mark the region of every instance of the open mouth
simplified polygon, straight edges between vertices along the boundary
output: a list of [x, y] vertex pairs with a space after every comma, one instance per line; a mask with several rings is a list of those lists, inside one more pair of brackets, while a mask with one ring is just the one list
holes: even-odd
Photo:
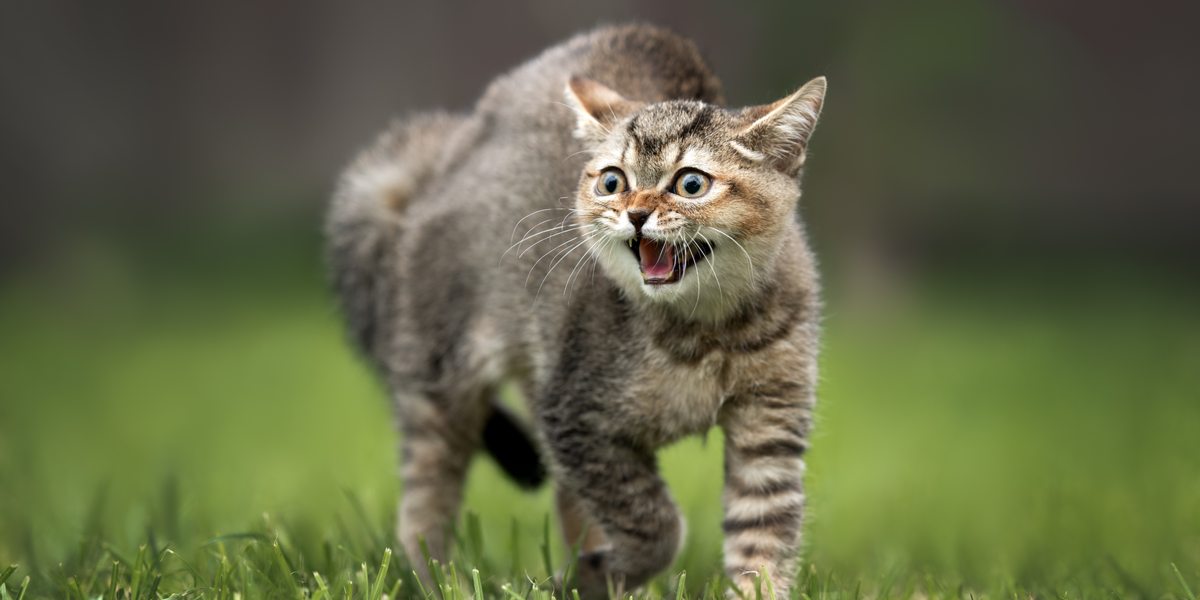
[[626, 242], [637, 260], [645, 285], [662, 285], [675, 283], [681, 280], [688, 269], [710, 255], [715, 247], [710, 242], [695, 241], [685, 244], [675, 244], [647, 238], [639, 234]]

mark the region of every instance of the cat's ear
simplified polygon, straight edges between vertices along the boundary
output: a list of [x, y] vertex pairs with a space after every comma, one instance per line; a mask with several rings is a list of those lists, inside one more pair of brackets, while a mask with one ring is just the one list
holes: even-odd
[[641, 107], [642, 103], [629, 100], [614, 90], [596, 81], [580, 77], [571, 77], [566, 86], [564, 95], [567, 103], [576, 114], [575, 137], [597, 144], [606, 137], [614, 124]]
[[809, 139], [815, 128], [823, 105], [827, 85], [825, 77], [818, 77], [806, 83], [799, 91], [773, 103], [744, 109], [740, 115], [747, 123], [731, 143], [735, 149], [752, 160], [769, 161], [782, 171], [792, 175], [796, 174], [804, 164]]

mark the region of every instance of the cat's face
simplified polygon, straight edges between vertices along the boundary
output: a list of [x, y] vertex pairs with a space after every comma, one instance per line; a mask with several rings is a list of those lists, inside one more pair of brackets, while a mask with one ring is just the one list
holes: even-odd
[[732, 304], [760, 278], [778, 250], [785, 230], [791, 224], [799, 192], [797, 176], [803, 164], [805, 149], [823, 99], [824, 79], [817, 79], [799, 92], [774, 104], [733, 111], [695, 101], [674, 101], [645, 105], [627, 101], [612, 90], [592, 81], [573, 80], [567, 94], [579, 116], [577, 135], [590, 146], [591, 157], [584, 170], [577, 196], [576, 219], [589, 237], [590, 250], [607, 275], [630, 294], [639, 294], [659, 302], [676, 304], [686, 312], [710, 314]]

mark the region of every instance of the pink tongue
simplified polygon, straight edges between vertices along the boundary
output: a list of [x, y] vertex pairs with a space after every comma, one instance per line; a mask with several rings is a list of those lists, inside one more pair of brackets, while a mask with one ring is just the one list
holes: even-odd
[[644, 237], [640, 239], [639, 251], [641, 271], [646, 279], [669, 279], [673, 272], [676, 265], [673, 246], [663, 244]]

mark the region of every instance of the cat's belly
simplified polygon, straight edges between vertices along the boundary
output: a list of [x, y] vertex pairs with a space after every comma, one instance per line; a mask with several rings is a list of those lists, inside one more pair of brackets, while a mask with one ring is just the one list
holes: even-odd
[[629, 404], [624, 412], [627, 427], [641, 439], [655, 447], [671, 443], [685, 436], [704, 432], [714, 425], [726, 392], [721, 381], [724, 359], [719, 353], [714, 353], [696, 365], [681, 364], [663, 356], [651, 356], [642, 362], [633, 375]]

